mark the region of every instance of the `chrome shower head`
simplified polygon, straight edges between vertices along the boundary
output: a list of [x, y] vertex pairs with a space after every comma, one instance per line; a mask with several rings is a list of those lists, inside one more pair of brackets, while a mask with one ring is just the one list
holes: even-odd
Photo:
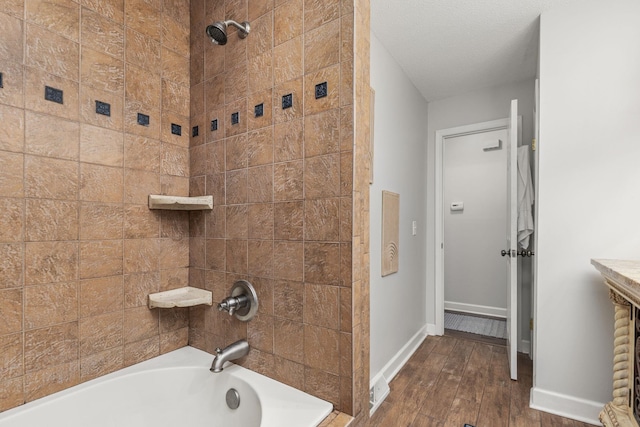
[[223, 45], [227, 44], [227, 26], [230, 25], [236, 27], [238, 30], [238, 36], [242, 39], [246, 38], [250, 31], [250, 24], [246, 21], [240, 24], [232, 20], [225, 21], [218, 21], [206, 27], [206, 31], [207, 35], [211, 38], [211, 40], [214, 44]]
[[207, 34], [211, 39], [214, 44], [225, 45], [227, 42], [227, 33], [226, 35], [227, 26], [224, 22], [218, 21], [211, 25], [207, 26], [206, 31]]

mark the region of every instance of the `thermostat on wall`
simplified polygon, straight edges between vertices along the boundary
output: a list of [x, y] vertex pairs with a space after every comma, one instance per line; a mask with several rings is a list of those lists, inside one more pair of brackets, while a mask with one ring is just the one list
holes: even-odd
[[462, 202], [452, 202], [451, 205], [450, 210], [453, 211], [463, 211], [464, 207], [464, 203]]

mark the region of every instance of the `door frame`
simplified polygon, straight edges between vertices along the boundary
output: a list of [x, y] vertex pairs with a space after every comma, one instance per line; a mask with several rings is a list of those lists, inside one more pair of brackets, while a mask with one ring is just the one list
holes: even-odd
[[[435, 335], [444, 335], [444, 216], [444, 184], [443, 180], [444, 164], [444, 142], [449, 138], [488, 132], [498, 130], [508, 129], [509, 118], [500, 119], [445, 129], [436, 131], [435, 144], [435, 238], [434, 242], [435, 264]], [[519, 131], [517, 147], [522, 139], [522, 118], [518, 115], [518, 123]]]

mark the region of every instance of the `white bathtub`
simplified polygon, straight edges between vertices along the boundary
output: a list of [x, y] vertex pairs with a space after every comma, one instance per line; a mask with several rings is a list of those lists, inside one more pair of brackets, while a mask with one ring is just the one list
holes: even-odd
[[[143, 427], [178, 426], [201, 427], [306, 427], [316, 426], [333, 411], [331, 404], [234, 364], [226, 364], [223, 372], [215, 374], [209, 371], [213, 356], [191, 347], [185, 347], [169, 353], [26, 404], [22, 406], [0, 413], [0, 427], [29, 427], [33, 426], [62, 427]], [[229, 409], [225, 396], [230, 387], [236, 389], [240, 397], [240, 404], [237, 410]]]

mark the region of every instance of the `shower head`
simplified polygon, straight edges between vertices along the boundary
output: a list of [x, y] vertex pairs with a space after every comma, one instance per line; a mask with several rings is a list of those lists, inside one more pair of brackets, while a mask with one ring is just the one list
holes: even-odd
[[230, 25], [237, 28], [238, 32], [239, 38], [243, 39], [246, 38], [250, 31], [250, 24], [246, 21], [240, 24], [232, 20], [225, 21], [218, 21], [206, 27], [206, 31], [207, 35], [211, 38], [211, 40], [214, 44], [223, 45], [227, 44], [227, 26]]
[[207, 34], [211, 39], [214, 44], [225, 45], [227, 42], [227, 33], [226, 35], [227, 26], [224, 22], [218, 21], [211, 25], [207, 26], [206, 31]]

